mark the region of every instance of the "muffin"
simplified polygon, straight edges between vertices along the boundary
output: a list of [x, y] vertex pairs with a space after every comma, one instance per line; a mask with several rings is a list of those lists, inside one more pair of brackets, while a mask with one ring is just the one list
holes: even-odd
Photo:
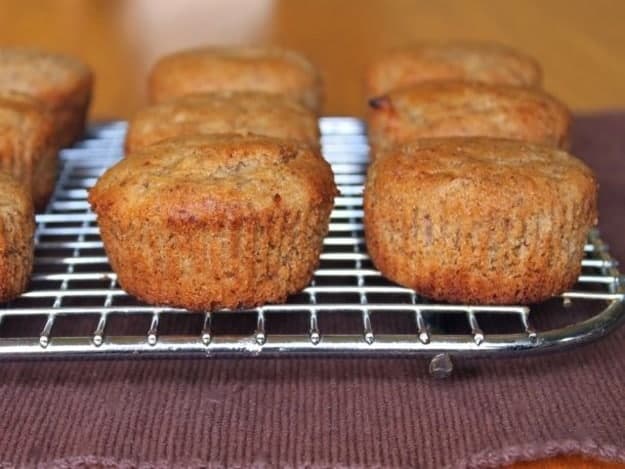
[[39, 101], [29, 96], [14, 92], [0, 92], [0, 170], [11, 175], [30, 192], [36, 209], [40, 210], [44, 209], [54, 189], [59, 164], [55, 130], [51, 117], [45, 110]]
[[464, 136], [480, 136], [516, 139], [559, 147], [567, 147], [571, 118], [567, 107], [549, 95], [537, 89], [457, 81], [432, 81], [393, 90], [387, 94], [370, 100], [371, 110], [368, 123], [369, 141], [375, 150], [420, 138]]
[[32, 202], [29, 194], [22, 185], [9, 175], [4, 173], [0, 172], [0, 302], [6, 302], [20, 295], [26, 288], [30, 279], [33, 264], [35, 223]]
[[309, 61], [297, 52], [276, 48], [232, 47], [207, 47], [197, 49], [185, 50], [164, 57], [157, 62], [150, 73], [149, 82], [150, 99], [152, 103], [160, 103], [174, 97], [200, 92], [227, 91], [259, 91], [289, 96], [301, 102], [315, 112], [319, 112], [321, 105], [322, 86], [319, 72]]
[[15, 91], [30, 95], [41, 101], [47, 111], [50, 113], [56, 128], [57, 144], [61, 147], [70, 145], [83, 135], [86, 117], [93, 87], [93, 77], [89, 68], [77, 59], [64, 55], [26, 48], [0, 47], [0, 91]]
[[365, 73], [365, 89], [368, 97], [379, 96], [393, 89], [425, 81], [438, 80], [453, 80], [476, 81], [494, 84], [537, 87], [541, 81], [541, 69], [534, 59], [502, 45], [491, 43], [469, 43], [458, 42], [442, 44], [422, 44], [390, 51], [369, 65]]
[[330, 167], [316, 151], [304, 144], [270, 137], [221, 134], [174, 138], [149, 146], [124, 159], [106, 172], [89, 193], [89, 201], [97, 215], [102, 239], [112, 267], [123, 289], [147, 303], [172, 305], [192, 310], [249, 307], [269, 302], [281, 302], [308, 284], [318, 261], [336, 191]]
[[285, 96], [253, 91], [251, 92], [220, 92], [186, 95], [143, 109], [130, 122], [125, 142], [126, 152], [131, 153], [142, 147], [173, 137], [196, 134], [235, 133], [244, 135], [250, 133], [267, 136], [297, 140], [315, 147], [319, 146], [319, 132], [316, 115], [304, 105]]
[[436, 300], [469, 304], [524, 304], [538, 302], [559, 294], [573, 285], [578, 277], [587, 233], [597, 220], [597, 186], [592, 171], [579, 160], [565, 152], [552, 147], [512, 140], [475, 137], [427, 139], [393, 147], [370, 166], [364, 196], [366, 242], [372, 261], [384, 276], [425, 296]]

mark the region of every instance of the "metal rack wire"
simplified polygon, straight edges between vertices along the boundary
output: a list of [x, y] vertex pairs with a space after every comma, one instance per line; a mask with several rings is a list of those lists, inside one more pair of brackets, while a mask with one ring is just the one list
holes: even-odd
[[268, 305], [244, 312], [192, 312], [148, 306], [129, 296], [118, 286], [103, 249], [96, 223], [86, 200], [86, 191], [103, 171], [121, 157], [125, 123], [119, 122], [93, 127], [87, 139], [62, 152], [63, 167], [54, 196], [46, 212], [37, 217], [35, 270], [29, 291], [0, 309], [0, 357], [18, 356], [71, 355], [101, 356], [123, 354], [231, 356], [348, 354], [380, 356], [424, 354], [434, 358], [429, 367], [433, 375], [444, 376], [451, 372], [450, 355], [514, 354], [560, 348], [584, 343], [605, 335], [623, 320], [624, 289], [615, 263], [596, 232], [589, 236], [582, 272], [575, 289], [548, 303], [531, 308], [522, 306], [473, 306], [432, 304], [413, 291], [388, 282], [372, 265], [364, 245], [361, 196], [368, 150], [363, 124], [354, 118], [322, 118], [321, 123], [324, 154], [332, 164], [342, 195], [337, 198], [320, 265], [310, 286], [281, 305]]

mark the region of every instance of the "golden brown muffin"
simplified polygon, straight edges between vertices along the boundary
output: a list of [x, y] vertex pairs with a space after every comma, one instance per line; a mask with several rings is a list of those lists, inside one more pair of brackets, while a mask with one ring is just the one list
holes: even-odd
[[269, 302], [282, 302], [289, 294], [299, 291], [308, 284], [318, 261], [336, 191], [330, 167], [317, 152], [306, 145], [269, 137], [220, 134], [176, 138], [152, 145], [124, 159], [105, 173], [90, 192], [89, 201], [97, 215], [104, 246], [121, 285], [128, 292], [149, 303], [173, 305], [193, 310], [247, 307]]
[[568, 135], [571, 118], [567, 107], [544, 92], [537, 89], [459, 81], [432, 81], [397, 89], [370, 101], [371, 109], [368, 126], [369, 140], [374, 150], [422, 138], [465, 136], [480, 136], [516, 139], [565, 148], [568, 144]]
[[20, 295], [27, 287], [32, 270], [34, 251], [34, 245], [33, 241], [35, 226], [33, 207], [30, 195], [21, 184], [7, 174], [0, 172], [0, 302], [6, 302]]
[[365, 87], [368, 98], [382, 95], [393, 89], [425, 81], [438, 80], [460, 80], [519, 86], [539, 86], [541, 81], [541, 70], [536, 60], [507, 47], [494, 43], [458, 43], [422, 44], [390, 51], [371, 64], [365, 71]]
[[126, 138], [125, 147], [127, 154], [145, 146], [173, 137], [197, 134], [233, 133], [245, 135], [250, 133], [260, 135], [297, 140], [315, 147], [319, 146], [319, 132], [316, 115], [304, 105], [285, 96], [259, 92], [217, 92], [186, 95], [143, 109], [130, 122]]
[[55, 142], [56, 138], [54, 125], [50, 116], [35, 98], [20, 93], [0, 91], [0, 170], [10, 174], [30, 192], [36, 209], [40, 210], [44, 209], [54, 189], [58, 168], [58, 149]]
[[320, 74], [310, 62], [297, 52], [276, 48], [232, 47], [208, 47], [182, 51], [164, 57], [158, 61], [151, 71], [149, 79], [150, 102], [159, 103], [177, 96], [200, 92], [227, 91], [259, 91], [289, 96], [301, 102], [314, 111], [320, 112], [322, 96], [322, 86]]
[[597, 222], [597, 186], [592, 171], [579, 160], [565, 152], [551, 147], [512, 140], [485, 138], [443, 138], [421, 140], [392, 148], [370, 166], [364, 196], [366, 242], [372, 261], [386, 277], [427, 297], [442, 301], [465, 303], [505, 304], [538, 302], [559, 294], [574, 284], [579, 274], [587, 232]]
[[0, 49], [0, 90], [16, 91], [38, 98], [52, 115], [56, 130], [58, 145], [62, 147], [70, 145], [83, 135], [93, 84], [93, 77], [89, 68], [77, 59], [65, 55], [41, 51], [35, 49], [6, 47]]

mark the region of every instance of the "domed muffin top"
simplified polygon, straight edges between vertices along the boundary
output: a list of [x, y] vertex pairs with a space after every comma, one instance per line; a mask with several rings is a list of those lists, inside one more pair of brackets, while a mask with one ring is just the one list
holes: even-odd
[[314, 66], [302, 55], [294, 51], [273, 47], [204, 47], [177, 52], [161, 58], [154, 66], [150, 74], [150, 92], [152, 102], [158, 103], [173, 97], [198, 92], [232, 90], [252, 90], [289, 95], [299, 100], [315, 111], [319, 110], [321, 95], [321, 76]]
[[107, 171], [90, 192], [89, 199], [96, 213], [109, 210], [140, 218], [155, 212], [173, 222], [192, 222], [215, 223], [255, 216], [260, 211], [279, 209], [301, 211], [317, 206], [332, 204], [336, 191], [330, 166], [317, 152], [306, 145], [292, 141], [260, 136], [243, 136], [233, 134], [199, 135], [172, 139], [149, 146], [130, 155]]
[[191, 94], [175, 98], [142, 110], [131, 120], [126, 140], [126, 149], [129, 153], [139, 148], [165, 139], [183, 135], [220, 133], [255, 134], [297, 140], [316, 146], [319, 144], [319, 132], [316, 115], [302, 104], [288, 97], [274, 94], [250, 91], [226, 91], [220, 92]]
[[424, 43], [391, 50], [374, 62], [367, 68], [365, 77], [368, 97], [380, 95], [398, 87], [430, 80], [464, 80], [521, 86], [539, 86], [541, 81], [541, 69], [536, 60], [510, 48], [496, 43], [480, 42], [451, 42], [449, 43]]
[[77, 59], [63, 54], [47, 52], [33, 48], [17, 47], [0, 47], [0, 89], [17, 91], [34, 96], [41, 100], [48, 106], [53, 108], [66, 105], [70, 102], [83, 100], [83, 94], [90, 93], [93, 77], [90, 68]]
[[593, 224], [596, 217], [596, 180], [591, 170], [580, 160], [563, 151], [552, 147], [513, 140], [489, 138], [442, 138], [438, 139], [424, 139], [392, 148], [382, 153], [370, 167], [368, 186], [386, 187], [389, 197], [404, 198], [422, 197], [432, 202], [439, 200], [444, 203], [457, 205], [459, 212], [467, 216], [482, 214], [504, 213], [512, 208], [526, 207], [534, 211], [541, 207], [550, 207], [553, 203], [564, 204], [568, 201], [586, 201], [591, 209], [587, 212], [594, 219], [588, 221]]

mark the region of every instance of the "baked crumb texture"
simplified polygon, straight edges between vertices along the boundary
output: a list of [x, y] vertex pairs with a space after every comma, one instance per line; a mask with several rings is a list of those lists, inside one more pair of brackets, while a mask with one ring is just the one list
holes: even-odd
[[60, 54], [46, 52], [32, 48], [2, 47], [0, 51], [0, 91], [14, 91], [29, 95], [39, 100], [44, 108], [50, 115], [55, 128], [57, 146], [62, 147], [70, 146], [83, 135], [93, 86], [93, 75], [89, 67], [75, 58]]
[[41, 104], [37, 99], [25, 94], [0, 90], [0, 170], [11, 175], [31, 193], [35, 208], [40, 211], [44, 209], [54, 189], [59, 165], [55, 128], [52, 116], [43, 109]]
[[255, 91], [221, 91], [180, 96], [146, 108], [138, 112], [130, 122], [125, 143], [126, 153], [131, 153], [143, 147], [169, 138], [201, 134], [234, 133], [243, 135], [254, 134], [296, 140], [318, 147], [320, 137], [316, 114], [304, 105], [288, 96]]
[[568, 147], [571, 116], [566, 106], [548, 94], [536, 88], [531, 88], [458, 81], [432, 81], [395, 89], [384, 95], [370, 100], [370, 111], [368, 121], [369, 141], [372, 147], [372, 159], [383, 148], [421, 138], [483, 136], [516, 139], [564, 148]]
[[597, 222], [597, 185], [591, 170], [575, 157], [551, 147], [511, 140], [487, 138], [442, 138], [422, 140], [388, 149], [369, 168], [364, 197], [366, 243], [373, 262], [386, 277], [427, 297], [440, 301], [463, 303], [508, 304], [539, 302], [561, 293], [573, 285], [579, 274], [587, 232]]
[[7, 174], [0, 172], [0, 302], [6, 302], [20, 295], [27, 287], [32, 271], [34, 251], [34, 236], [35, 224], [33, 207], [30, 195], [21, 184]]
[[266, 48], [250, 47], [206, 47], [182, 51], [163, 57], [152, 68], [149, 78], [149, 90], [151, 103], [160, 103], [174, 97], [201, 92], [228, 91], [258, 91], [288, 96], [299, 101], [319, 114], [322, 103], [322, 82], [320, 73], [306, 58], [294, 51], [270, 47]]
[[304, 288], [309, 282], [318, 263], [323, 239], [327, 232], [334, 197], [337, 193], [330, 167], [317, 151], [306, 145], [269, 137], [222, 134], [178, 138], [152, 145], [129, 156], [107, 171], [90, 192], [89, 200], [98, 217], [101, 234], [108, 257], [122, 287], [147, 303], [172, 305], [193, 310], [252, 307], [259, 304], [285, 301], [287, 296]]
[[513, 49], [496, 43], [466, 42], [417, 44], [389, 51], [369, 65], [365, 72], [365, 91], [368, 98], [380, 96], [393, 89], [426, 81], [437, 80], [452, 80], [477, 81], [486, 83], [536, 87], [540, 86], [542, 78], [541, 68], [536, 60]]

